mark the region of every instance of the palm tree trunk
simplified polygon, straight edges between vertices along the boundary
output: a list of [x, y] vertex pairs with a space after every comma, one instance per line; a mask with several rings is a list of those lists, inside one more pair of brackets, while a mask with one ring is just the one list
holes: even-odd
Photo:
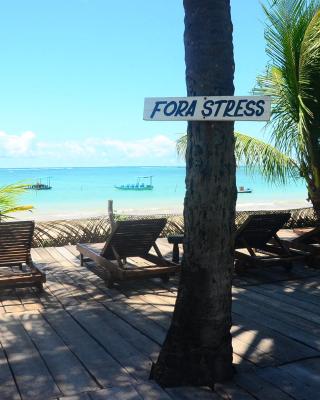
[[[151, 377], [163, 386], [196, 385], [205, 385], [213, 387], [214, 383], [231, 378], [233, 374], [232, 361], [231, 328], [231, 280], [233, 268], [233, 243], [236, 195], [233, 122], [189, 122], [188, 129], [186, 192], [184, 213], [185, 225], [184, 256], [182, 264], [182, 273], [172, 322], [157, 362], [153, 366]], [[230, 12], [230, 0], [184, 0], [185, 14], [185, 36], [186, 81], [189, 96], [210, 95], [234, 95], [233, 81], [234, 67], [232, 37], [232, 26]]]
[[312, 188], [309, 186], [308, 192], [309, 198], [312, 204], [314, 211], [316, 219], [316, 224], [319, 225], [320, 225], [320, 188]]

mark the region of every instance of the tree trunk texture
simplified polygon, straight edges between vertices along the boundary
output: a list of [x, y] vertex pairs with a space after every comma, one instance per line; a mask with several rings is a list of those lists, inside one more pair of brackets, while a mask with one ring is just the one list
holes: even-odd
[[[214, 387], [214, 383], [229, 379], [233, 376], [231, 333], [231, 283], [234, 259], [234, 229], [236, 195], [233, 122], [189, 122], [188, 129], [186, 192], [184, 208], [185, 231], [184, 254], [176, 304], [171, 325], [158, 359], [151, 372], [151, 377], [164, 387], [187, 385]], [[185, 45], [186, 77], [188, 96], [234, 95], [233, 81], [234, 69], [230, 0], [184, 0], [185, 14], [185, 30], [184, 39]]]
[[316, 221], [317, 225], [320, 225], [320, 188], [311, 188], [309, 185], [308, 192], [309, 198], [312, 204], [316, 218]]

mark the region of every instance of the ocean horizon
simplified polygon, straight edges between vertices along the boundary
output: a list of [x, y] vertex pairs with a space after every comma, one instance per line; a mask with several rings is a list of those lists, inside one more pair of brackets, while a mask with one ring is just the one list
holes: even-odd
[[[3, 186], [11, 183], [20, 182], [32, 184], [40, 181], [45, 184], [49, 182], [53, 189], [40, 191], [30, 190], [21, 196], [20, 203], [33, 205], [35, 210], [31, 213], [15, 213], [14, 216], [19, 219], [33, 219], [40, 220], [74, 218], [83, 218], [107, 214], [108, 200], [113, 200], [115, 212], [126, 214], [155, 214], [182, 213], [185, 190], [185, 166], [118, 166], [116, 167], [63, 167], [5, 168], [0, 168], [0, 185]], [[287, 185], [269, 185], [258, 172], [253, 175], [247, 174], [245, 167], [237, 167], [237, 186], [251, 189], [253, 193], [238, 193], [237, 210], [259, 210], [289, 209], [312, 206], [306, 201], [307, 193], [303, 180], [289, 182]], [[120, 190], [115, 188], [116, 185], [134, 185], [140, 176], [152, 176], [154, 188], [149, 191]]]

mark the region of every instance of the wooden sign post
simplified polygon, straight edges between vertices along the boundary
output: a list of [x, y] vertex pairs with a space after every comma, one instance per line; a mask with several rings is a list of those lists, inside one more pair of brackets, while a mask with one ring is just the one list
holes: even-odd
[[108, 215], [111, 228], [112, 232], [114, 230], [115, 224], [114, 216], [113, 205], [113, 200], [108, 200]]

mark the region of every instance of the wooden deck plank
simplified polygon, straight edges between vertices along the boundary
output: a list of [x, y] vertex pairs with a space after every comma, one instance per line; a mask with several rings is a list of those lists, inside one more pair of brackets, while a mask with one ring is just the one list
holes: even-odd
[[0, 396], [1, 400], [21, 400], [21, 398], [16, 385], [5, 355], [2, 347], [0, 344]]
[[149, 376], [152, 363], [150, 358], [148, 358], [141, 353], [133, 346], [113, 329], [111, 326], [94, 313], [94, 309], [68, 308], [68, 310], [72, 316], [76, 319], [105, 350], [116, 360], [137, 380], [147, 380]]
[[79, 266], [79, 261], [73, 254], [63, 247], [64, 248], [56, 248], [56, 257], [59, 257], [59, 261], [61, 265], [66, 266], [67, 264], [68, 268], [66, 272], [65, 270], [66, 275], [71, 279], [76, 286], [86, 294], [87, 300], [91, 300], [98, 301], [106, 300], [111, 298], [109, 291], [102, 282], [100, 278], [96, 277], [98, 279], [93, 279], [94, 274], [90, 273], [88, 276], [87, 271], [83, 266]]
[[[244, 285], [253, 283], [256, 284], [266, 283], [279, 282], [299, 280], [310, 278], [319, 277], [319, 271], [315, 269], [307, 269], [300, 263], [295, 263], [292, 269], [288, 271], [281, 265], [248, 268], [245, 272], [240, 275], [235, 274], [234, 283], [236, 283], [239, 278], [244, 281]], [[256, 282], [252, 282], [253, 279]]]
[[[87, 300], [84, 292], [79, 292], [78, 287], [74, 286], [72, 281], [68, 280], [67, 276], [64, 272], [60, 261], [55, 259], [53, 255], [50, 252], [50, 248], [38, 248], [37, 252], [50, 267], [50, 272], [47, 277], [47, 282], [44, 287], [51, 292], [58, 300], [63, 306], [70, 306], [79, 304], [83, 300]], [[83, 297], [81, 299], [77, 298], [77, 294]]]
[[[126, 296], [115, 289], [109, 289], [105, 287], [100, 278], [96, 277], [89, 282], [99, 288], [101, 293], [105, 293], [109, 297], [105, 298], [99, 296], [98, 301], [115, 314], [118, 315], [132, 325], [132, 322], [137, 323], [138, 327], [134, 327], [144, 333], [150, 334], [158, 343], [163, 340], [165, 331], [161, 329], [142, 315], [141, 313], [135, 311], [135, 309], [122, 303], [122, 301], [120, 308], [118, 303], [107, 301], [111, 299], [116, 300], [126, 300]], [[79, 260], [74, 255], [74, 249], [71, 245], [66, 248], [67, 252], [63, 252], [69, 261], [78, 267]], [[88, 283], [88, 281], [82, 280], [83, 284]], [[80, 266], [79, 270], [82, 275], [81, 267]], [[95, 275], [89, 273], [90, 277]], [[79, 279], [75, 275], [74, 279]], [[57, 250], [62, 253], [60, 248]], [[69, 249], [73, 249], [73, 251], [69, 251]], [[86, 286], [85, 290], [87, 290]]]
[[143, 354], [148, 357], [154, 362], [160, 350], [160, 346], [154, 341], [142, 333], [134, 327], [122, 319], [123, 318], [118, 317], [106, 308], [102, 306], [100, 307], [95, 307], [94, 312], [97, 316], [107, 324], [113, 328], [118, 334], [124, 338], [133, 346]]
[[[301, 361], [293, 363], [278, 367], [280, 370], [286, 373], [292, 377], [293, 382], [298, 383], [296, 382], [301, 382], [305, 385], [310, 389], [309, 393], [320, 393], [320, 357]], [[302, 393], [308, 393], [304, 392], [304, 388], [302, 388]]]
[[26, 313], [20, 315], [20, 319], [26, 331], [42, 356], [45, 361], [48, 368], [61, 392], [65, 395], [69, 395], [96, 389], [100, 388], [99, 387], [76, 357], [69, 349], [51, 327], [43, 318], [39, 313]]
[[313, 399], [316, 392], [319, 392], [319, 386], [315, 392], [316, 388], [311, 386], [303, 379], [298, 379], [280, 367], [272, 367], [259, 370], [255, 371], [261, 378], [273, 385], [294, 398], [294, 399], [299, 400]]
[[[119, 308], [115, 304], [111, 304], [107, 300], [106, 295], [102, 296], [101, 293], [105, 293], [102, 287], [98, 295], [93, 291], [95, 293], [94, 298], [98, 301], [103, 304], [108, 308], [114, 311], [116, 308], [119, 315]], [[154, 324], [146, 323], [146, 321], [141, 322], [141, 317], [139, 316], [140, 321], [139, 326], [148, 324], [150, 329], [148, 331], [149, 334], [151, 328], [151, 332], [156, 335], [158, 341], [160, 340], [162, 341], [164, 336], [164, 332], [162, 331], [159, 332], [159, 329], [155, 329]], [[74, 256], [71, 252], [64, 251], [60, 248], [56, 250], [67, 259], [73, 266], [80, 261], [76, 257], [76, 260]], [[129, 303], [125, 296], [117, 297], [113, 296], [114, 299], [126, 299], [125, 302]], [[121, 313], [121, 318], [123, 318], [124, 314], [128, 315], [127, 310], [123, 310]], [[136, 322], [137, 320], [137, 314], [134, 312], [133, 316]], [[139, 345], [140, 349], [143, 345], [143, 343], [139, 343], [142, 341], [136, 341]], [[158, 347], [154, 342], [149, 341], [149, 347], [151, 342], [154, 349], [155, 344]], [[116, 319], [118, 324], [121, 324], [122, 319]], [[79, 279], [79, 276], [75, 275], [73, 279]], [[108, 316], [111, 317], [115, 315], [114, 312]], [[105, 288], [107, 293], [109, 293], [110, 289]], [[105, 311], [105, 318], [107, 315], [107, 311]], [[129, 322], [126, 327], [131, 326]], [[130, 322], [133, 318], [129, 318]], [[87, 283], [87, 280], [82, 283]], [[136, 328], [133, 329], [137, 332]], [[160, 339], [158, 338], [160, 333]], [[146, 348], [144, 345], [144, 351]], [[87, 290], [87, 287], [84, 289]], [[145, 329], [142, 330], [145, 332]], [[129, 311], [130, 313], [130, 308]], [[132, 335], [132, 330], [131, 333]]]
[[276, 320], [278, 320], [287, 325], [289, 330], [294, 328], [301, 336], [305, 336], [311, 341], [317, 338], [320, 332], [319, 329], [320, 327], [318, 323], [306, 319], [301, 316], [291, 314], [290, 312], [287, 312], [287, 307], [283, 310], [270, 304], [267, 300], [263, 301], [260, 297], [259, 299], [254, 296], [253, 297], [248, 293], [243, 294], [236, 294], [234, 303], [237, 307], [238, 305], [245, 306], [251, 311], [256, 311], [258, 310], [263, 313], [266, 317], [271, 317]]
[[91, 400], [91, 399], [88, 393], [82, 393], [77, 395], [67, 396], [60, 397], [56, 400]]
[[[31, 250], [35, 260], [47, 271], [46, 293], [39, 295], [31, 288], [25, 292], [11, 291], [9, 295], [0, 294], [1, 307], [0, 314], [11, 315], [21, 323], [20, 327], [43, 362], [51, 379], [60, 391], [49, 390], [46, 399], [87, 400], [110, 398], [158, 400], [163, 399], [220, 399], [247, 400], [290, 399], [301, 400], [319, 392], [319, 359], [320, 351], [319, 347], [320, 319], [319, 299], [320, 293], [319, 272], [306, 270], [301, 266], [297, 266], [289, 281], [284, 271], [274, 268], [251, 271], [248, 276], [235, 278], [233, 324], [232, 330], [233, 336], [234, 360], [238, 372], [233, 381], [227, 384], [216, 385], [214, 393], [205, 388], [184, 388], [163, 390], [148, 378], [151, 360], [155, 361], [169, 325], [176, 298], [178, 281], [175, 277], [167, 283], [154, 279], [125, 282], [110, 289], [105, 286], [104, 282], [85, 266], [80, 266], [78, 253], [73, 245], [59, 248], [51, 248]], [[7, 365], [8, 383], [13, 365], [5, 347], [4, 361]], [[162, 239], [158, 243], [162, 252], [170, 256], [171, 246]], [[87, 376], [82, 380], [71, 373], [73, 363]], [[17, 313], [28, 308], [42, 307], [41, 316], [33, 312]], [[64, 377], [59, 376], [65, 363], [68, 371]], [[10, 385], [15, 383], [12, 376]]]
[[277, 365], [280, 361], [276, 358], [271, 350], [267, 351], [260, 350], [260, 341], [254, 342], [254, 345], [252, 345], [240, 340], [236, 337], [232, 337], [232, 345], [234, 354], [236, 354], [241, 357], [241, 358], [261, 367], [264, 367], [272, 365]]
[[256, 400], [257, 398], [258, 397], [254, 397], [250, 394], [241, 388], [233, 382], [224, 382], [226, 383], [221, 383], [215, 384], [215, 391], [219, 396], [221, 399], [226, 400]]
[[136, 390], [143, 399], [148, 400], [171, 400], [172, 398], [168, 393], [157, 384], [153, 381], [147, 381], [142, 383], [134, 384]]
[[255, 292], [259, 293], [277, 300], [280, 302], [280, 306], [284, 307], [288, 304], [293, 305], [301, 309], [301, 313], [307, 311], [317, 316], [320, 316], [319, 299], [312, 296], [312, 297], [303, 293], [297, 292], [292, 289], [287, 285], [286, 286], [278, 285], [268, 284], [266, 285], [251, 286], [249, 290]]
[[280, 284], [286, 287], [288, 287], [292, 289], [296, 294], [300, 293], [302, 297], [308, 298], [310, 302], [312, 302], [316, 304], [319, 302], [320, 290], [317, 288], [313, 288], [312, 285], [304, 280], [300, 281], [292, 282], [281, 282]]
[[104, 400], [108, 399], [121, 400], [143, 400], [143, 399], [135, 389], [133, 385], [127, 384], [129, 385], [124, 385], [120, 387], [114, 387], [108, 388], [95, 392], [88, 393], [91, 400]]
[[49, 399], [62, 394], [48, 370], [41, 356], [26, 333], [19, 320], [12, 315], [0, 316], [0, 340], [6, 353], [17, 384], [22, 397], [22, 399], [37, 399], [41, 400], [44, 398]]
[[96, 342], [65, 310], [49, 310], [41, 313], [62, 339], [64, 342], [82, 363], [90, 373], [90, 374], [101, 386], [101, 388], [109, 386], [118, 385], [131, 381], [129, 374], [125, 371], [123, 367], [105, 351], [103, 347]]
[[262, 324], [253, 320], [244, 314], [241, 315], [233, 313], [233, 326], [231, 330], [233, 336], [244, 342], [248, 345], [248, 352], [252, 351], [252, 349], [259, 348], [267, 353], [271, 352], [274, 358], [278, 359], [280, 364], [300, 359], [302, 358], [316, 356], [319, 351], [313, 349], [308, 346], [293, 339], [284, 334], [273, 329], [266, 324]]
[[105, 307], [113, 313], [121, 318], [133, 326], [142, 333], [162, 346], [166, 334], [166, 330], [147, 317], [139, 311], [125, 303], [119, 302], [104, 302]]
[[185, 387], [179, 387], [175, 388], [170, 388], [165, 390], [175, 399], [178, 400], [220, 400], [221, 398], [214, 392], [210, 389], [209, 388]]
[[157, 294], [153, 293], [150, 291], [146, 291], [145, 289], [140, 293], [139, 291], [131, 289], [132, 290], [126, 290], [122, 289], [122, 292], [125, 293], [129, 300], [130, 299], [141, 300], [141, 304], [147, 304], [152, 306], [158, 309], [163, 313], [169, 315], [171, 318], [171, 315], [174, 309], [175, 301], [171, 303], [168, 303], [170, 302], [164, 300], [164, 296], [160, 296]]
[[[103, 280], [94, 274], [85, 267], [80, 265], [79, 258], [73, 252], [78, 252], [73, 245], [66, 247], [62, 247], [56, 248], [57, 254], [60, 261], [64, 266], [67, 261], [69, 267], [68, 274], [79, 286], [82, 289], [92, 298], [100, 300], [102, 295], [104, 298], [115, 299], [120, 299], [124, 297], [118, 290], [114, 289], [107, 288]], [[92, 285], [88, 285], [89, 282]]]
[[280, 314], [277, 319], [267, 308], [261, 305], [257, 305], [249, 301], [239, 301], [235, 300], [233, 303], [233, 312], [240, 315], [240, 316], [245, 315], [249, 319], [257, 322], [262, 325], [277, 331], [314, 349], [320, 352], [320, 345], [317, 335], [311, 334], [306, 330], [300, 328], [295, 325], [293, 320], [292, 324], [288, 324], [287, 319], [287, 315], [283, 312], [283, 318], [286, 322], [282, 322], [282, 315]]
[[[290, 303], [286, 301], [285, 307], [286, 315], [288, 315], [288, 320], [289, 322], [294, 320], [294, 323], [301, 327], [306, 329], [310, 332], [315, 333], [316, 335], [320, 333], [320, 315], [315, 314]], [[238, 288], [233, 290], [234, 296], [241, 296], [241, 298], [245, 298], [256, 304], [259, 304], [265, 306], [270, 310], [273, 315], [283, 314], [281, 309], [284, 305], [284, 303], [277, 299], [273, 297], [267, 296], [264, 293], [256, 292], [250, 289], [240, 289]]]
[[235, 383], [254, 397], [260, 400], [292, 400], [293, 397], [282, 391], [282, 390], [260, 377], [254, 372], [248, 373], [236, 374], [234, 378]]
[[142, 297], [138, 296], [130, 296], [129, 298], [122, 300], [122, 302], [129, 305], [133, 308], [141, 312], [145, 316], [160, 326], [167, 331], [170, 325], [171, 319], [171, 314], [166, 314], [162, 312], [159, 312], [159, 309], [153, 305], [146, 303]]

